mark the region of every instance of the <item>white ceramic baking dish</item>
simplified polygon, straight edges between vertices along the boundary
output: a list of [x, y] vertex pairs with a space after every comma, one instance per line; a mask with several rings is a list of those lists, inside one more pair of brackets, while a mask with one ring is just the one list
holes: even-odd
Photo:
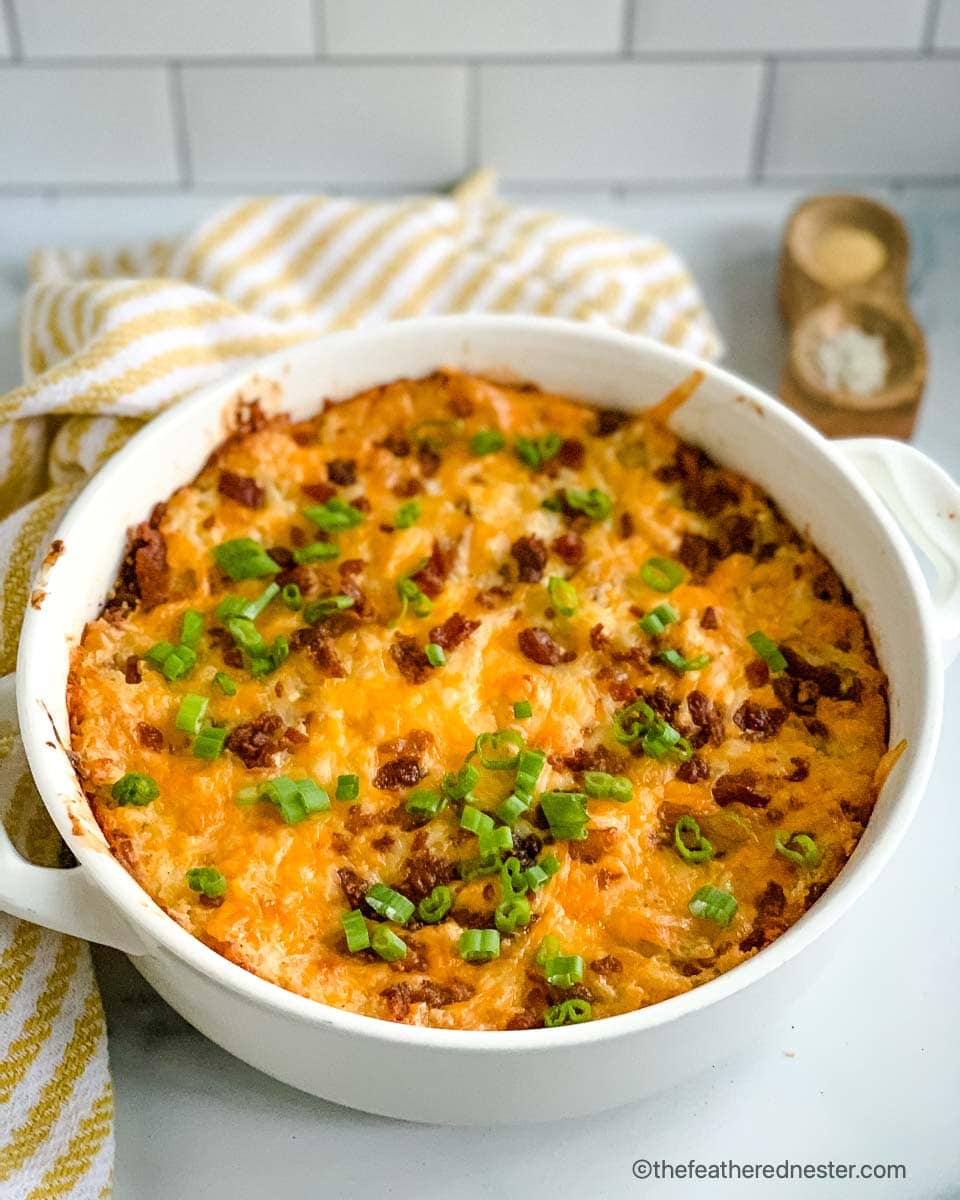
[[[418, 320], [335, 336], [280, 354], [176, 406], [140, 433], [85, 489], [56, 533], [65, 548], [36, 582], [44, 601], [25, 615], [17, 673], [0, 683], [0, 718], [18, 719], [32, 770], [48, 810], [80, 865], [61, 872], [28, 865], [0, 835], [0, 910], [125, 951], [158, 992], [196, 1027], [240, 1058], [297, 1088], [368, 1111], [430, 1122], [478, 1123], [576, 1116], [653, 1093], [729, 1055], [814, 978], [830, 944], [832, 928], [882, 870], [908, 827], [928, 779], [941, 723], [942, 673], [960, 629], [960, 491], [939, 468], [907, 445], [876, 440], [829, 443], [774, 400], [728, 373], [655, 344], [582, 324], [524, 318], [460, 317]], [[380, 382], [428, 372], [441, 365], [536, 383], [599, 405], [638, 409], [652, 404], [697, 366], [707, 378], [671, 421], [677, 432], [762, 485], [833, 562], [867, 617], [890, 687], [892, 741], [907, 740], [857, 851], [829, 890], [794, 927], [747, 963], [689, 993], [635, 1013], [573, 1027], [515, 1032], [459, 1032], [395, 1024], [345, 1012], [293, 995], [242, 970], [190, 936], [157, 906], [110, 853], [71, 768], [65, 692], [69, 653], [100, 608], [115, 578], [127, 529], [196, 473], [232, 425], [240, 401], [258, 398], [265, 408], [305, 417], [325, 398], [342, 398]], [[938, 575], [932, 596], [900, 528], [878, 492], [930, 558]]]

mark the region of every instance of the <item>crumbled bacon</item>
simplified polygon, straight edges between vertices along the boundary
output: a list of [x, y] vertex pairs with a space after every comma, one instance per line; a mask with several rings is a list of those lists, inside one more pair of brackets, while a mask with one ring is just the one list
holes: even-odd
[[351, 459], [338, 459], [331, 460], [327, 464], [327, 475], [330, 483], [342, 486], [351, 486], [356, 482], [357, 474], [355, 461]]
[[743, 702], [733, 715], [734, 722], [748, 740], [767, 740], [777, 735], [785, 722], [789, 714], [787, 709], [782, 707], [768, 707], [750, 700]]
[[518, 638], [519, 647], [524, 656], [537, 664], [553, 666], [563, 662], [568, 662], [577, 658], [574, 650], [566, 650], [556, 642], [547, 630], [540, 627], [529, 627], [520, 631]]
[[397, 633], [390, 647], [390, 654], [404, 678], [413, 683], [421, 683], [427, 679], [433, 669], [430, 663], [423, 646], [419, 640], [408, 635]]
[[677, 557], [682, 564], [688, 568], [695, 577], [703, 579], [710, 575], [722, 557], [719, 544], [714, 540], [686, 531], [682, 536], [680, 545], [677, 552]]
[[129, 684], [137, 684], [141, 682], [142, 677], [139, 656], [132, 654], [127, 657], [124, 667], [124, 674], [125, 682]]
[[675, 777], [682, 782], [693, 784], [706, 779], [710, 777], [710, 770], [708, 765], [699, 755], [695, 755], [687, 761], [681, 764], [677, 769]]
[[413, 448], [409, 439], [405, 435], [395, 432], [387, 436], [380, 445], [391, 453], [394, 457], [401, 458], [408, 457], [411, 453]]
[[725, 807], [734, 803], [739, 803], [748, 807], [763, 808], [769, 803], [770, 797], [757, 790], [758, 778], [755, 772], [749, 768], [735, 774], [730, 773], [720, 776], [714, 783], [712, 789], [713, 796], [718, 805]]
[[413, 581], [428, 597], [435, 599], [439, 596], [443, 588], [453, 563], [454, 546], [443, 547], [438, 541], [434, 540], [430, 557], [425, 565], [411, 577]]
[[301, 487], [306, 495], [318, 503], [322, 504], [331, 499], [336, 493], [336, 488], [327, 482], [322, 481], [320, 482], [302, 484]]
[[156, 751], [162, 751], [164, 747], [164, 738], [161, 730], [149, 723], [140, 721], [136, 726], [136, 733], [137, 739], [141, 746]]
[[255, 479], [225, 470], [220, 473], [218, 484], [219, 493], [243, 506], [254, 510], [262, 508], [265, 502], [266, 493], [264, 488]]
[[236, 754], [248, 769], [261, 768], [273, 765], [277, 754], [281, 751], [284, 723], [278, 715], [265, 712], [259, 715], [254, 721], [236, 726], [229, 733], [226, 740], [226, 748]]
[[551, 544], [552, 551], [569, 564], [573, 565], [581, 561], [585, 553], [586, 548], [583, 538], [577, 533], [571, 530], [557, 536]]
[[565, 438], [562, 443], [556, 457], [559, 463], [570, 469], [578, 469], [583, 465], [585, 458], [585, 446], [579, 439], [571, 438]]
[[480, 622], [465, 618], [461, 613], [456, 612], [445, 621], [442, 625], [431, 628], [428, 635], [429, 641], [438, 645], [445, 651], [450, 651], [456, 648], [479, 628]]
[[412, 1005], [423, 1003], [430, 1007], [443, 1007], [466, 1000], [473, 996], [475, 991], [473, 986], [461, 980], [454, 980], [446, 985], [425, 978], [411, 983], [406, 981], [389, 986], [381, 991], [380, 995], [386, 1000], [392, 1018], [396, 1021], [404, 1021]]
[[538, 537], [534, 535], [527, 535], [519, 538], [512, 544], [510, 553], [517, 562], [520, 582], [537, 582], [541, 580], [547, 559], [547, 549], [545, 543]]
[[745, 675], [749, 684], [753, 688], [759, 688], [765, 685], [769, 680], [770, 676], [769, 665], [762, 659], [756, 658], [750, 660], [745, 667]]
[[708, 630], [716, 630], [719, 625], [717, 610], [712, 606], [707, 606], [704, 610], [701, 616], [700, 623], [701, 628]]
[[598, 959], [591, 961], [589, 965], [592, 971], [605, 979], [607, 976], [621, 973], [623, 968], [621, 960], [613, 955], [608, 955]]
[[627, 413], [619, 410], [600, 410], [595, 417], [590, 432], [597, 437], [606, 437], [617, 431], [629, 422], [631, 416]]
[[780, 647], [787, 662], [787, 672], [791, 677], [815, 684], [820, 695], [832, 699], [857, 701], [860, 697], [862, 689], [860, 680], [854, 671], [848, 668], [832, 664], [816, 664], [805, 659], [788, 645]]
[[374, 778], [374, 786], [380, 790], [393, 791], [415, 786], [425, 774], [417, 757], [405, 755], [389, 761], [379, 768]]

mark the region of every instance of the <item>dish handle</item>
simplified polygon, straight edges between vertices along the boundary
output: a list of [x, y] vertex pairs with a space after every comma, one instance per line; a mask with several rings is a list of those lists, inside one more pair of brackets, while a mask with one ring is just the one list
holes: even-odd
[[950, 665], [960, 649], [960, 488], [942, 468], [911, 445], [889, 438], [838, 439], [835, 445], [874, 489], [891, 511], [907, 535], [924, 553], [934, 568], [935, 579], [930, 589], [937, 629], [941, 638], [944, 666]]
[[[81, 866], [63, 869], [38, 866], [23, 858], [17, 850], [0, 820], [0, 911], [44, 927], [89, 941], [110, 946], [134, 956], [144, 955], [145, 948], [110, 902], [89, 879], [87, 870]], [[8, 731], [17, 729], [15, 674], [0, 678], [0, 730]], [[0, 806], [6, 807], [9, 797], [1, 797]]]

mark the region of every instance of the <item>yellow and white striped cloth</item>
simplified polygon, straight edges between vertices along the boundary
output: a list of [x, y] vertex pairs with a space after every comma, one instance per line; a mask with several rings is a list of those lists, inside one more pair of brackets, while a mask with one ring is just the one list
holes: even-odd
[[[33, 257], [21, 328], [24, 385], [0, 399], [0, 560], [8, 564], [0, 585], [0, 673], [13, 670], [19, 626], [36, 561], [65, 505], [84, 481], [148, 419], [175, 401], [263, 354], [339, 329], [426, 314], [457, 312], [537, 313], [603, 322], [711, 357], [719, 354], [719, 337], [681, 260], [661, 241], [538, 210], [512, 207], [497, 197], [486, 172], [450, 195], [379, 203], [313, 196], [261, 197], [232, 203], [184, 238], [103, 253], [42, 250]], [[0, 1198], [18, 1200], [66, 1196], [86, 1200], [109, 1195], [112, 1166], [112, 1104], [102, 1011], [85, 946], [0, 915]], [[56, 863], [59, 844], [34, 791], [15, 733], [0, 730], [0, 796], [13, 796], [4, 820], [25, 854], [42, 862]]]

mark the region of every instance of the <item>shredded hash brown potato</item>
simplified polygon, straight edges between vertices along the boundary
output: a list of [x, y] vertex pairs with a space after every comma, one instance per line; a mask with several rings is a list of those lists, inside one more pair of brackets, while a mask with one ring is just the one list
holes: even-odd
[[[235, 963], [295, 993], [381, 1019], [460, 1029], [522, 1029], [628, 1012], [685, 992], [733, 968], [777, 938], [823, 893], [851, 854], [871, 814], [887, 742], [886, 684], [863, 619], [834, 570], [752, 483], [679, 440], [657, 418], [597, 411], [558, 396], [446, 372], [376, 388], [297, 424], [275, 417], [227, 441], [198, 476], [132, 532], [116, 588], [74, 654], [69, 685], [72, 743], [83, 785], [113, 851], [149, 894], [183, 927]], [[188, 608], [204, 617], [194, 664], [172, 680], [145, 655], [159, 642], [177, 648]], [[269, 552], [268, 575], [234, 581], [211, 551], [234, 538], [252, 538]], [[254, 601], [272, 581], [282, 589], [255, 618], [253, 652], [215, 611], [228, 596]], [[194, 756], [194, 733], [175, 727], [185, 695], [209, 701], [196, 725], [223, 729], [226, 745], [210, 760]], [[430, 924], [430, 906], [384, 913], [367, 896], [378, 882], [418, 906], [438, 888], [449, 888], [450, 911]], [[546, 757], [526, 795], [512, 766], [489, 770], [481, 762], [515, 756], [520, 742]], [[114, 783], [131, 773], [150, 777], [158, 795], [139, 804]], [[295, 785], [309, 779], [329, 794], [329, 808], [305, 812]], [[465, 961], [477, 936], [481, 930], [500, 932], [498, 957]], [[349, 951], [340, 918], [354, 909], [360, 933], [380, 947]], [[542, 795], [572, 792], [581, 815], [563, 823]], [[411, 793], [427, 789], [441, 807], [434, 816], [407, 810]], [[526, 807], [511, 825], [491, 814], [516, 790]], [[664, 603], [674, 612], [659, 633], [639, 623]], [[259, 784], [293, 780], [292, 808]], [[472, 811], [501, 841], [483, 854]], [[359, 797], [336, 799], [337, 779], [357, 775]], [[465, 763], [477, 769], [468, 797], [455, 779]], [[720, 890], [721, 908], [693, 900], [705, 886]], [[477, 736], [515, 730], [487, 747], [476, 756]], [[622, 801], [586, 793], [610, 788], [611, 775]], [[217, 672], [236, 682], [235, 695], [222, 691]], [[539, 862], [549, 879], [522, 875]], [[746, 638], [761, 631], [765, 657]]]

